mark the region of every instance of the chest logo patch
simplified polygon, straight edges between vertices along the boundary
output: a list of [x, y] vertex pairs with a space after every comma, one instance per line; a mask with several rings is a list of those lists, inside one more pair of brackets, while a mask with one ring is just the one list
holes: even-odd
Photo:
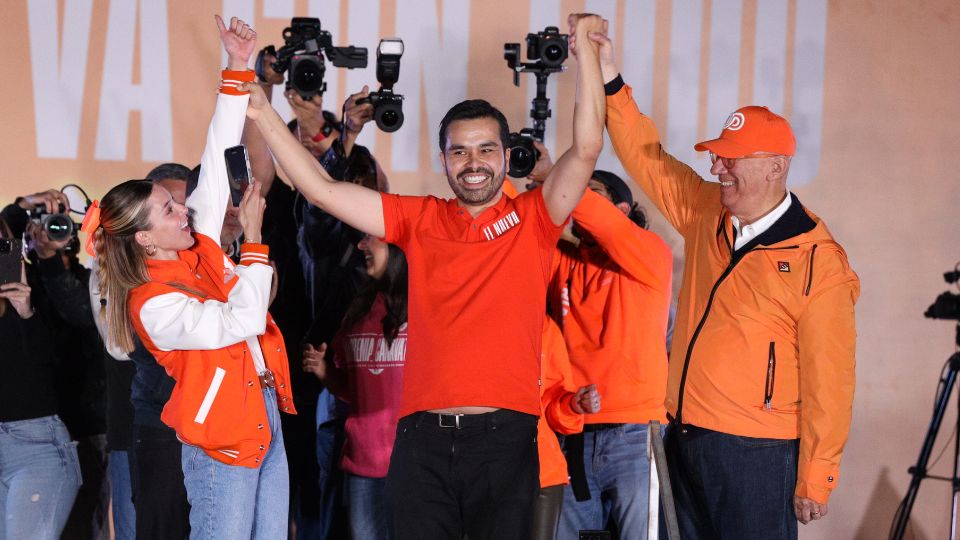
[[492, 240], [500, 236], [510, 229], [520, 224], [520, 219], [516, 211], [511, 211], [511, 212], [495, 222], [483, 228], [483, 234], [487, 240]]
[[790, 272], [790, 267], [789, 262], [785, 261], [778, 261], [777, 265], [780, 272]]

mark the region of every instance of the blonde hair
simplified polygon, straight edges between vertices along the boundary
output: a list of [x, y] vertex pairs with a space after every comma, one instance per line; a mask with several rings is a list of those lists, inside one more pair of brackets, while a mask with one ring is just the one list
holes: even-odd
[[94, 232], [94, 244], [96, 249], [100, 275], [100, 296], [108, 301], [101, 308], [101, 317], [105, 317], [109, 342], [113, 345], [128, 353], [134, 349], [133, 328], [128, 305], [128, 298], [130, 291], [150, 280], [146, 262], [147, 258], [145, 250], [135, 239], [135, 233], [152, 228], [149, 218], [150, 210], [147, 202], [153, 190], [153, 183], [143, 180], [130, 180], [113, 187], [100, 202], [100, 213], [101, 227]]

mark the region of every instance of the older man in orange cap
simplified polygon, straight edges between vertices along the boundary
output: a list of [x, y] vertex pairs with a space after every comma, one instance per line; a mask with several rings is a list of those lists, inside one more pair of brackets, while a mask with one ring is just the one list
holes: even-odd
[[851, 420], [855, 373], [854, 305], [859, 294], [859, 280], [823, 222], [785, 188], [796, 143], [788, 121], [763, 107], [747, 106], [731, 114], [719, 138], [697, 144], [695, 149], [709, 152], [718, 182], [707, 181], [663, 150], [654, 123], [639, 111], [615, 66], [609, 41], [601, 47], [601, 63], [607, 96], [607, 124], [613, 145], [626, 169], [685, 240], [685, 265], [669, 368], [666, 406], [672, 420], [667, 442], [667, 452], [683, 539], [722, 538], [752, 539], [797, 538], [797, 521], [805, 523], [826, 517], [828, 497], [839, 479], [839, 464]]

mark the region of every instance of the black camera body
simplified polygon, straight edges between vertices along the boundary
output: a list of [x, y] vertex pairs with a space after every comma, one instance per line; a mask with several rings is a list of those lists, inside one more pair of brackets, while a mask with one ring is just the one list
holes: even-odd
[[540, 156], [540, 152], [534, 145], [535, 136], [533, 129], [525, 128], [518, 132], [510, 133], [509, 138], [509, 169], [508, 173], [511, 177], [518, 178], [524, 178], [530, 174]]
[[286, 90], [296, 90], [303, 99], [308, 100], [314, 96], [325, 92], [326, 86], [324, 79], [325, 69], [324, 54], [335, 67], [356, 68], [365, 68], [367, 64], [367, 49], [353, 46], [341, 47], [333, 47], [331, 34], [321, 28], [320, 20], [316, 18], [296, 17], [291, 20], [291, 26], [284, 29], [283, 34], [285, 45], [276, 51], [277, 60], [273, 65], [273, 69], [279, 73], [289, 71], [286, 78]]
[[533, 61], [540, 61], [544, 66], [555, 67], [559, 67], [569, 57], [568, 35], [560, 33], [558, 27], [548, 26], [543, 31], [536, 33], [529, 33], [526, 38], [527, 48], [527, 59]]
[[378, 91], [370, 93], [367, 98], [360, 99], [356, 103], [370, 103], [374, 106], [373, 118], [378, 128], [385, 132], [394, 132], [402, 126], [404, 118], [402, 107], [404, 96], [394, 93], [393, 87], [399, 79], [400, 63], [404, 48], [402, 40], [398, 38], [386, 38], [381, 40], [377, 50], [377, 56], [376, 77], [381, 86]]
[[[926, 318], [960, 321], [960, 295], [947, 291], [939, 295], [935, 300], [933, 304], [928, 307], [924, 314]], [[956, 270], [944, 273], [944, 281], [949, 284], [957, 283], [960, 278], [960, 270]], [[960, 334], [958, 334], [958, 340], [960, 340]]]
[[66, 213], [64, 206], [60, 204], [57, 213], [49, 213], [44, 205], [37, 205], [30, 213], [31, 221], [39, 224], [42, 230], [46, 232], [49, 239], [58, 242], [66, 240], [72, 237], [76, 238], [79, 227]]
[[526, 58], [532, 62], [520, 62], [520, 43], [505, 43], [504, 48], [504, 58], [512, 71], [515, 85], [519, 87], [519, 74], [524, 71], [536, 75], [537, 95], [532, 101], [530, 116], [533, 120], [533, 128], [526, 128], [511, 134], [509, 139], [510, 155], [510, 168], [508, 173], [511, 177], [520, 178], [528, 176], [539, 158], [539, 151], [533, 146], [533, 141], [543, 141], [545, 132], [546, 120], [552, 116], [546, 92], [547, 80], [550, 74], [565, 71], [563, 63], [569, 56], [568, 35], [560, 33], [557, 27], [548, 26], [543, 31], [526, 35]]

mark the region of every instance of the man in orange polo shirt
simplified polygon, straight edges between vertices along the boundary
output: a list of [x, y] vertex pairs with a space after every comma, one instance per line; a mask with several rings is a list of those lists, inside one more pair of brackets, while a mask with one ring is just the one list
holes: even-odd
[[612, 46], [607, 39], [601, 44], [601, 62], [607, 96], [608, 127], [613, 145], [626, 169], [685, 240], [685, 265], [668, 376], [666, 407], [673, 419], [666, 447], [682, 538], [797, 539], [797, 521], [805, 523], [826, 517], [828, 496], [837, 483], [839, 463], [850, 425], [855, 375], [855, 337], [854, 308], [860, 284], [843, 251], [822, 222], [785, 188], [796, 143], [788, 121], [763, 107], [744, 107], [731, 114], [719, 138], [695, 145], [697, 150], [711, 151], [712, 169], [720, 182], [708, 182], [662, 149], [655, 125], [638, 110], [614, 63]]
[[529, 537], [533, 502], [538, 490], [536, 429], [539, 406], [539, 361], [547, 285], [554, 247], [561, 227], [583, 194], [601, 148], [605, 108], [596, 41], [606, 33], [606, 22], [597, 16], [572, 15], [577, 44], [570, 50], [578, 58], [578, 94], [574, 112], [573, 145], [560, 159], [542, 188], [509, 200], [501, 191], [509, 159], [507, 122], [501, 113], [484, 100], [468, 100], [453, 107], [440, 123], [440, 157], [456, 199], [386, 195], [350, 183], [334, 183], [294, 139], [260, 93], [253, 89], [248, 116], [253, 119], [296, 188], [311, 202], [359, 230], [382, 238], [403, 248], [409, 262], [409, 337], [403, 401], [387, 484], [397, 538], [506, 538]]

